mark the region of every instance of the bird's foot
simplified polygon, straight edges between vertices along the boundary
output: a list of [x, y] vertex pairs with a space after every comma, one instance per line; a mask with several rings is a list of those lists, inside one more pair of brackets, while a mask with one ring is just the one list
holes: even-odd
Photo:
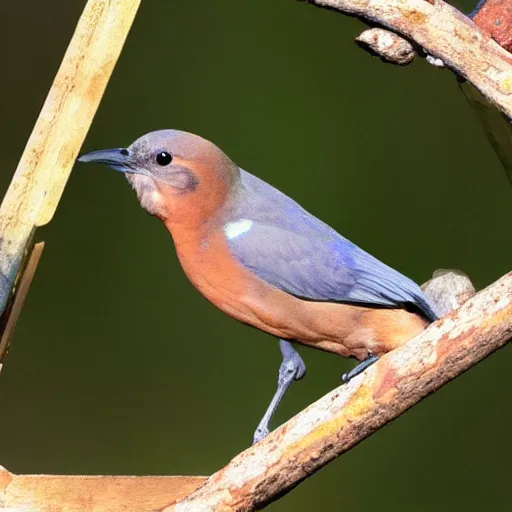
[[371, 355], [361, 362], [349, 372], [342, 375], [341, 379], [343, 383], [347, 383], [353, 378], [363, 372], [367, 368], [379, 359], [376, 355]]
[[258, 426], [254, 433], [253, 438], [253, 444], [255, 444], [262, 440], [265, 437], [271, 432], [269, 430], [268, 425], [259, 425]]
[[278, 382], [277, 389], [264, 415], [255, 431], [253, 438], [253, 444], [258, 442], [269, 434], [269, 424], [281, 400], [293, 381], [299, 380], [304, 377], [306, 370], [306, 366], [299, 354], [288, 341], [280, 340], [279, 344], [283, 359], [278, 372]]

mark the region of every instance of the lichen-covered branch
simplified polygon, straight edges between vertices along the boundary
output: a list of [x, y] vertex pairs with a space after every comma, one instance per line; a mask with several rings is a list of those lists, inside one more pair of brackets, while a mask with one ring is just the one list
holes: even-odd
[[[424, 49], [430, 54], [442, 60], [445, 65], [469, 81], [490, 101], [512, 121], [512, 55], [500, 46], [487, 32], [482, 30], [471, 20], [455, 8], [441, 0], [302, 0], [308, 3], [321, 7], [356, 16], [388, 28]], [[481, 20], [485, 13], [476, 15]]]
[[165, 508], [165, 512], [249, 511], [259, 509], [286, 493], [307, 477], [375, 432], [451, 380], [506, 344], [512, 334], [512, 273], [510, 273], [469, 300], [459, 308], [436, 322], [404, 346], [387, 354], [362, 374], [346, 385], [342, 385], [322, 398], [273, 432], [260, 442], [238, 455], [226, 466], [214, 474], [196, 491], [186, 498]]

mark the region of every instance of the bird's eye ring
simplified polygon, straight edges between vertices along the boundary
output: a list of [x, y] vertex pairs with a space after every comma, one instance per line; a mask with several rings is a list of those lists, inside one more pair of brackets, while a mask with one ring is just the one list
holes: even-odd
[[172, 161], [173, 157], [172, 154], [166, 151], [161, 151], [156, 154], [156, 160], [157, 164], [161, 166], [165, 166], [169, 165]]

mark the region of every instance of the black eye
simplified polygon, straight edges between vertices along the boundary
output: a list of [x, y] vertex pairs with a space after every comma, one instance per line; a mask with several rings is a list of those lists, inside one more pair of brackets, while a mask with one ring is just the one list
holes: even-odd
[[156, 162], [161, 166], [166, 166], [172, 162], [173, 157], [171, 153], [164, 151], [162, 151], [156, 154]]

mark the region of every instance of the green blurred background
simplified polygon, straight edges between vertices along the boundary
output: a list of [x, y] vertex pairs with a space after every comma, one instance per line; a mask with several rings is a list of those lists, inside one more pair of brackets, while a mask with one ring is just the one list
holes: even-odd
[[[351, 40], [364, 28], [361, 22], [290, 0], [158, 0], [144, 1], [83, 150], [126, 145], [146, 131], [172, 127], [195, 132], [214, 141], [243, 167], [279, 187], [352, 240], [420, 283], [427, 280], [434, 268], [453, 267], [465, 270], [480, 289], [510, 270], [512, 190], [471, 109], [448, 71], [436, 69], [420, 61], [405, 69], [383, 64], [356, 47]], [[76, 167], [52, 223], [37, 234], [47, 245], [0, 379], [0, 464], [17, 473], [132, 474], [211, 474], [250, 444], [252, 433], [274, 390], [280, 358], [276, 340], [227, 318], [199, 295], [185, 279], [164, 226], [144, 213], [123, 177], [102, 167]], [[479, 365], [295, 489], [269, 509], [280, 511], [338, 510], [351, 511], [503, 510], [510, 508], [510, 378], [511, 352], [508, 348]], [[0, 40], [3, 50], [1, 90], [1, 188], [5, 191], [85, 2], [81, 0], [0, 1]], [[278, 413], [279, 424], [339, 384], [340, 375], [354, 364], [328, 354], [302, 349], [309, 374], [291, 390]], [[473, 2], [459, 0], [457, 6], [468, 11]]]

